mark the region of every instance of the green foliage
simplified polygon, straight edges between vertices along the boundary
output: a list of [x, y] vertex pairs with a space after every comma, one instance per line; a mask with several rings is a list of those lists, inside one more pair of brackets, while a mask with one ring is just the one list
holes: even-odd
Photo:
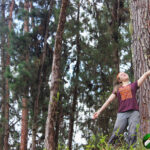
[[24, 89], [25, 89], [32, 84], [34, 80], [33, 79], [33, 74], [32, 74], [34, 69], [31, 68], [32, 65], [31, 65], [24, 61], [22, 61], [22, 63], [21, 61], [15, 69], [15, 72], [14, 70], [10, 71], [10, 67], [9, 69], [8, 67], [5, 74], [8, 79], [9, 79], [10, 87], [11, 90], [17, 92], [18, 94], [21, 93], [19, 94], [23, 93]]
[[129, 29], [131, 36], [133, 33], [133, 26], [131, 22], [129, 24]]
[[0, 30], [0, 34], [1, 36], [7, 34], [8, 34], [8, 27], [5, 20], [2, 15], [2, 13], [1, 11], [0, 18], [0, 28], [1, 26]]
[[[85, 146], [85, 150], [93, 150], [91, 149], [95, 150], [97, 150], [100, 149], [98, 150], [105, 149], [110, 150], [111, 147], [106, 143], [106, 140], [107, 136], [100, 136], [98, 133], [98, 136], [92, 135], [91, 139], [89, 140], [88, 145]], [[100, 141], [97, 140], [98, 138], [99, 140]]]
[[[114, 145], [108, 144], [107, 143], [107, 136], [103, 136], [99, 135], [98, 136], [92, 135], [92, 136], [88, 142], [88, 144], [84, 146], [84, 149], [87, 150], [111, 150], [115, 149], [118, 150], [126, 150], [128, 146], [127, 144], [120, 140], [121, 143], [119, 143], [113, 146]], [[129, 149], [132, 150], [145, 150], [145, 149], [142, 143], [142, 141], [138, 136], [137, 144], [136, 148], [135, 146], [134, 148], [132, 144]], [[123, 135], [120, 136], [123, 137]]]
[[69, 149], [66, 145], [62, 144], [59, 143], [58, 146], [58, 150], [69, 150]]
[[53, 96], [53, 100], [57, 102], [58, 102], [60, 97], [60, 93], [58, 91], [56, 96], [57, 97]]

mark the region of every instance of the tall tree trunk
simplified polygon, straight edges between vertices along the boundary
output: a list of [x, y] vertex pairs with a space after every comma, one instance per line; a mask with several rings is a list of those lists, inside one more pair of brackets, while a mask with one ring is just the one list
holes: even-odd
[[27, 98], [22, 98], [22, 118], [21, 123], [22, 121], [21, 130], [21, 139], [20, 150], [27, 150], [27, 142], [28, 128], [28, 109], [27, 102]]
[[[27, 86], [24, 93], [24, 97], [22, 99], [22, 118], [21, 133], [21, 139], [20, 150], [27, 150], [27, 145], [28, 137], [27, 139], [28, 133], [28, 98], [27, 100], [28, 92], [28, 88]], [[24, 33], [29, 32], [29, 21], [28, 17], [25, 17], [24, 24], [24, 32], [26, 32]], [[28, 13], [29, 9], [29, 3], [30, 2], [26, 1], [24, 3], [24, 8]], [[29, 58], [29, 54], [27, 49], [26, 48], [27, 53], [26, 54], [26, 61], [28, 64]]]
[[[9, 90], [8, 79], [6, 79], [6, 101], [5, 116], [5, 130], [4, 145], [4, 150], [8, 150], [9, 148], [8, 137], [9, 139]], [[12, 0], [11, 4], [10, 5], [9, 20], [8, 26], [9, 30], [10, 31], [11, 31], [12, 23], [12, 14], [15, 2], [16, 1]], [[7, 68], [10, 64], [10, 57], [7, 51], [6, 56], [6, 66]], [[10, 47], [9, 38], [8, 36], [8, 48]]]
[[[145, 72], [150, 69], [150, 0], [131, 0], [130, 5], [131, 15], [130, 13], [131, 18], [130, 31], [132, 35], [132, 43], [131, 47], [133, 55], [132, 54], [133, 58], [134, 74], [136, 80]], [[140, 125], [141, 123], [140, 130], [141, 136], [143, 137], [145, 134], [150, 133], [150, 86], [150, 79], [148, 82], [148, 80], [144, 82], [138, 93], [139, 104], [140, 114]]]
[[48, 115], [46, 124], [45, 141], [45, 148], [48, 150], [54, 150], [56, 145], [55, 140], [55, 130], [56, 116], [57, 102], [59, 93], [60, 75], [60, 69], [61, 55], [62, 39], [64, 28], [64, 27], [66, 20], [66, 12], [69, 0], [62, 0], [62, 2], [59, 19], [56, 36], [55, 43], [54, 51], [53, 56], [52, 70], [51, 77], [51, 85], [50, 96], [50, 100], [48, 108]]
[[[78, 92], [78, 85], [79, 79], [78, 81], [79, 75], [80, 59], [80, 43], [79, 30], [76, 36], [76, 40], [77, 54], [77, 60], [74, 71], [75, 76], [74, 79], [75, 77], [74, 83], [75, 81], [75, 85], [73, 95], [73, 100], [70, 116], [69, 130], [68, 141], [69, 141], [68, 144], [69, 150], [72, 150], [72, 142], [74, 129], [74, 125], [75, 115], [77, 102]], [[78, 3], [78, 7], [77, 22], [77, 26], [79, 29], [79, 25], [80, 21], [79, 19], [80, 11], [80, 0]]]
[[[5, 49], [4, 51], [6, 41], [5, 40], [5, 33], [1, 33], [1, 83], [2, 87], [1, 85], [2, 90], [1, 101], [1, 116], [0, 125], [1, 123], [0, 132], [0, 150], [3, 150], [4, 142], [5, 126], [5, 105], [6, 107], [5, 98], [6, 100], [5, 94], [6, 96], [5, 89], [5, 79], [4, 75], [5, 69]], [[1, 20], [3, 25], [2, 28], [5, 26], [5, 0], [2, 0], [1, 5], [1, 13], [2, 11], [1, 18], [2, 16]]]
[[43, 68], [46, 56], [46, 48], [48, 35], [49, 27], [49, 21], [51, 17], [53, 8], [54, 0], [51, 0], [50, 5], [50, 7], [47, 18], [46, 27], [45, 35], [44, 40], [44, 45], [42, 53], [42, 57], [41, 58], [39, 71], [38, 84], [37, 92], [37, 96], [34, 103], [34, 115], [33, 119], [32, 134], [32, 150], [36, 150], [36, 140], [37, 124], [37, 118], [39, 106], [39, 100], [41, 88], [42, 80]]

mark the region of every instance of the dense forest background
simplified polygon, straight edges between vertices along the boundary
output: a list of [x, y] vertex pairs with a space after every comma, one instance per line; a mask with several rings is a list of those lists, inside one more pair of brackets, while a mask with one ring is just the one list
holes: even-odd
[[[46, 122], [48, 115], [48, 107], [52, 86], [52, 67], [54, 56], [54, 52], [57, 48], [62, 50], [60, 52], [59, 85], [56, 97], [54, 99], [57, 105], [53, 110], [54, 114], [53, 119], [53, 128], [55, 133], [53, 137], [55, 140], [55, 149], [64, 149], [68, 146], [69, 150], [74, 149], [75, 150], [83, 149], [93, 134], [97, 137], [104, 135], [110, 135], [112, 132], [117, 110], [117, 101], [109, 106], [97, 120], [92, 120], [92, 115], [105, 101], [111, 93], [116, 76], [119, 71], [124, 71], [129, 74], [131, 81], [134, 81], [134, 75], [131, 50], [131, 35], [133, 31], [133, 27], [130, 21], [130, 16], [129, 1], [125, 0], [74, 0], [66, 1], [66, 12], [62, 14], [66, 15], [64, 24], [58, 30], [58, 26], [61, 22], [61, 9], [63, 3], [65, 7], [65, 0], [0, 0], [0, 84], [0, 150], [20, 150], [24, 150], [28, 149], [37, 150], [42, 150], [45, 148], [44, 143], [48, 129], [46, 132]], [[61, 47], [56, 45], [60, 41]], [[62, 35], [62, 40], [58, 37]]]

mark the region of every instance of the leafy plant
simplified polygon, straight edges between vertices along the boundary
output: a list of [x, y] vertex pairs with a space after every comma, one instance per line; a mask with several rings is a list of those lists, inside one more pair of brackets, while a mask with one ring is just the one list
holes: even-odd
[[97, 135], [92, 135], [89, 141], [88, 140], [88, 144], [84, 146], [84, 149], [87, 150], [115, 150], [113, 149], [118, 150], [128, 150], [126, 149], [135, 150], [145, 150], [145, 149], [142, 143], [142, 139], [138, 136], [136, 144], [136, 146], [135, 148], [132, 144], [129, 148], [128, 146], [124, 141], [123, 139], [122, 141], [123, 134], [121, 134], [120, 138], [119, 136], [120, 142], [121, 143], [117, 143], [114, 145], [108, 144], [107, 141], [107, 136], [100, 135], [96, 136]]

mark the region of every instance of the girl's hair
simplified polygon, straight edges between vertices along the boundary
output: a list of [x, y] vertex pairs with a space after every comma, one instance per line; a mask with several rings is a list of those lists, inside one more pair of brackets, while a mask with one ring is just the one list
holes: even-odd
[[114, 85], [113, 92], [116, 93], [117, 93], [118, 89], [122, 86], [122, 82], [118, 81], [120, 80], [119, 76], [119, 72], [114, 83]]

